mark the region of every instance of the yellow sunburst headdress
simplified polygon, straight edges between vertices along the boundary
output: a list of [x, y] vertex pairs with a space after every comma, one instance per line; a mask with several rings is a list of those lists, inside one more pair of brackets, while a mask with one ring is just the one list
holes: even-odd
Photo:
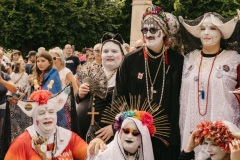
[[164, 109], [160, 109], [160, 106], [156, 104], [152, 104], [150, 107], [149, 104], [146, 99], [141, 105], [141, 97], [139, 96], [131, 96], [130, 94], [130, 102], [129, 106], [125, 98], [126, 97], [120, 97], [114, 101], [112, 102], [111, 106], [108, 106], [105, 110], [102, 116], [101, 122], [108, 124], [114, 125], [114, 129], [118, 131], [121, 127], [123, 121], [128, 117], [136, 118], [137, 119], [141, 121], [143, 125], [147, 126], [150, 135], [155, 137], [161, 140], [164, 144], [168, 145], [169, 143], [164, 139], [168, 137], [169, 137], [170, 131], [170, 124], [168, 118], [168, 116], [163, 114]]

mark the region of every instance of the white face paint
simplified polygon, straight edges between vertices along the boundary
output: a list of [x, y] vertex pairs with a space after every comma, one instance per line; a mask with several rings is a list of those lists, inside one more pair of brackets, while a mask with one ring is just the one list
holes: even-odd
[[143, 28], [145, 28], [149, 30], [152, 28], [157, 29], [156, 32], [157, 33], [152, 33], [149, 31], [148, 30], [146, 34], [143, 34], [144, 38], [145, 38], [147, 47], [153, 51], [159, 53], [161, 51], [163, 43], [163, 38], [165, 37], [165, 33], [163, 31], [160, 27], [161, 26], [154, 24], [156, 23], [150, 23], [148, 22], [143, 25]]
[[224, 150], [223, 150], [219, 147], [211, 143], [213, 142], [209, 140], [204, 140], [204, 147], [205, 147], [207, 152], [208, 152], [211, 157], [211, 160], [221, 160], [227, 157], [228, 155], [228, 153]]
[[48, 133], [46, 134], [52, 133], [56, 130], [55, 129], [57, 122], [57, 114], [55, 110], [54, 109], [55, 107], [50, 105], [46, 106], [47, 105], [38, 107], [38, 110], [36, 116], [36, 123], [39, 128], [43, 133]]
[[[141, 134], [137, 134], [140, 132], [139, 131], [136, 125], [133, 121], [129, 121], [125, 126], [122, 126], [121, 131], [121, 142], [124, 149], [130, 153], [135, 153], [142, 142], [141, 138]], [[124, 131], [125, 129], [125, 133]]]
[[102, 60], [102, 64], [105, 69], [109, 71], [111, 71], [119, 67], [121, 63], [123, 58], [123, 54], [122, 53], [119, 45], [113, 42], [109, 41], [110, 42], [106, 42], [102, 47], [102, 56], [101, 54]]
[[209, 46], [220, 45], [221, 38], [222, 36], [220, 31], [217, 27], [212, 24], [210, 16], [209, 16], [207, 17], [206, 17], [201, 26], [200, 38], [203, 46]]

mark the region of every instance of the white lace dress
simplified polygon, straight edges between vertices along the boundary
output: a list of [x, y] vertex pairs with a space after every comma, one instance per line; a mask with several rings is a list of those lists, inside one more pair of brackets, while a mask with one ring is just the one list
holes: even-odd
[[179, 122], [181, 135], [181, 148], [183, 149], [187, 144], [190, 136], [190, 132], [195, 129], [198, 123], [204, 120], [210, 120], [214, 121], [219, 120], [226, 120], [231, 122], [240, 127], [240, 109], [239, 104], [236, 98], [230, 91], [234, 90], [237, 84], [237, 67], [240, 63], [240, 56], [237, 52], [233, 51], [229, 51], [223, 50], [217, 57], [213, 66], [211, 76], [209, 80], [209, 91], [207, 91], [208, 79], [214, 57], [203, 57], [202, 62], [199, 83], [203, 88], [205, 92], [205, 97], [203, 100], [200, 95], [200, 113], [203, 114], [206, 108], [206, 99], [208, 94], [208, 102], [206, 115], [202, 116], [199, 114], [198, 103], [198, 98], [199, 94], [198, 89], [198, 73], [201, 57], [201, 50], [196, 50], [191, 52], [185, 57], [183, 70], [181, 91], [180, 98], [180, 118]]

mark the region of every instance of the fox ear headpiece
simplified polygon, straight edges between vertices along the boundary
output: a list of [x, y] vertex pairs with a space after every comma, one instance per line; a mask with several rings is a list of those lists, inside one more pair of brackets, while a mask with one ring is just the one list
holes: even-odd
[[57, 94], [52, 96], [52, 93], [47, 90], [39, 90], [35, 91], [30, 95], [29, 100], [29, 101], [18, 100], [17, 104], [22, 110], [25, 114], [31, 117], [33, 117], [34, 110], [38, 107], [49, 106], [54, 106], [55, 108], [55, 112], [56, 112], [62, 109], [62, 108], [66, 102], [69, 94], [70, 94], [70, 86], [66, 86], [62, 91]]

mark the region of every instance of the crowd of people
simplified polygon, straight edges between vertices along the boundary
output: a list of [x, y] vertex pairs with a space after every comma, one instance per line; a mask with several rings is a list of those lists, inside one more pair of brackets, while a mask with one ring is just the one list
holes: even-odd
[[[8, 101], [17, 105], [26, 116], [31, 117], [32, 125], [26, 128], [21, 128], [25, 131], [13, 139], [5, 156], [5, 160], [18, 159], [72, 159], [111, 160], [115, 159], [124, 160], [193, 160], [240, 160], [240, 89], [240, 47], [239, 43], [240, 17], [240, 12], [230, 20], [214, 12], [206, 13], [194, 20], [185, 20], [181, 16], [177, 19], [172, 13], [164, 12], [161, 7], [153, 5], [146, 9], [141, 22], [143, 38], [136, 41], [135, 46], [129, 46], [123, 39], [121, 35], [108, 32], [103, 35], [99, 43], [94, 44], [92, 48], [84, 48], [82, 52], [74, 51], [74, 45], [66, 44], [63, 49], [56, 47], [47, 50], [42, 46], [36, 51], [30, 51], [26, 57], [22, 57], [21, 51], [13, 50], [9, 58], [1, 46], [0, 49], [1, 72], [0, 81], [0, 92], [1, 96], [0, 105], [0, 134], [3, 138], [4, 126], [7, 114]], [[76, 117], [79, 133], [72, 132], [69, 123], [74, 116]], [[68, 99], [72, 91], [74, 103], [70, 103]], [[70, 105], [76, 105], [76, 112], [72, 112]]]

